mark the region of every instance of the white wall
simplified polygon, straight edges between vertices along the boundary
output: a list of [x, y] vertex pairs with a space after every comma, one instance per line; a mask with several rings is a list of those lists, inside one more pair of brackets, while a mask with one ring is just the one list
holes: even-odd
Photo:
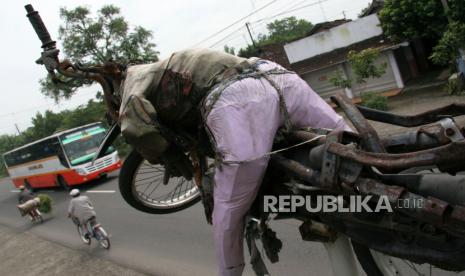
[[[370, 78], [366, 80], [366, 83], [361, 84], [357, 84], [355, 80], [356, 77], [352, 68], [347, 62], [344, 63], [347, 73], [347, 77], [352, 80], [352, 92], [354, 97], [360, 97], [362, 92], [381, 92], [388, 91], [393, 89], [400, 88], [397, 83], [393, 69], [393, 65], [388, 57], [390, 49], [388, 52], [382, 52], [378, 58], [373, 62], [378, 66], [385, 63], [387, 66], [383, 75], [379, 78]], [[331, 96], [337, 93], [344, 92], [344, 89], [338, 88], [331, 84], [329, 80], [338, 70], [342, 72], [344, 71], [343, 64], [339, 64], [330, 67], [324, 68], [300, 75], [322, 98], [327, 99]]]
[[382, 29], [378, 26], [380, 22], [376, 14], [373, 14], [366, 17], [360, 18], [354, 21], [343, 24], [326, 31], [318, 33], [313, 35], [293, 42], [288, 44], [284, 45], [285, 52], [291, 64], [325, 53], [332, 51], [336, 49], [346, 47], [350, 45], [382, 34]]

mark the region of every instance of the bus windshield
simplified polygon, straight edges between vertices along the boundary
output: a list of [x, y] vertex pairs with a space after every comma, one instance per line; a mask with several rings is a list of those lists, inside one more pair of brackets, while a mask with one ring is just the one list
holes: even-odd
[[[99, 125], [80, 130], [66, 135], [62, 138], [62, 143], [71, 165], [77, 165], [82, 164], [88, 162], [93, 158], [97, 151], [105, 135], [106, 129]], [[106, 153], [112, 152], [116, 149], [110, 147]]]

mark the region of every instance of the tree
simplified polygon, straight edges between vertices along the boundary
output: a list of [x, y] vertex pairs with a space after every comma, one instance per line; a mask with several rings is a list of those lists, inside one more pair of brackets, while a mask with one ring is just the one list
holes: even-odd
[[[426, 38], [431, 40], [436, 43], [430, 58], [434, 63], [443, 65], [454, 63], [459, 49], [465, 45], [465, 39], [463, 35], [465, 28], [465, 6], [463, 0], [448, 0], [450, 8], [447, 13], [442, 5], [440, 0], [386, 0], [383, 8], [379, 14], [381, 26], [386, 34], [396, 40], [409, 40], [413, 38]], [[449, 16], [450, 22], [448, 21]]]
[[[153, 62], [158, 60], [158, 53], [155, 49], [156, 45], [151, 42], [152, 36], [152, 32], [140, 26], [136, 26], [130, 31], [129, 24], [121, 14], [118, 7], [111, 5], [105, 5], [97, 12], [97, 16], [93, 17], [89, 8], [81, 6], [72, 9], [60, 8], [60, 16], [64, 23], [59, 28], [59, 38], [62, 42], [63, 47], [62, 51], [66, 58], [74, 62], [80, 62], [84, 64], [96, 64], [105, 62], [111, 60], [119, 63], [126, 64], [132, 62]], [[92, 84], [88, 81], [74, 80], [67, 85], [55, 85], [48, 76], [47, 78], [41, 80], [41, 89], [44, 94], [58, 100], [61, 98], [69, 98], [80, 87]]]
[[[22, 136], [10, 135], [0, 135], [0, 154], [3, 155], [3, 153], [7, 152], [11, 150], [24, 144], [23, 138]], [[0, 166], [0, 176], [6, 176], [7, 172], [6, 173], [6, 168], [4, 163], [1, 159]]]
[[64, 117], [63, 114], [57, 113], [48, 110], [42, 115], [41, 113], [37, 113], [35, 117], [32, 118], [32, 127], [28, 128], [23, 134], [25, 142], [31, 142], [35, 140], [40, 139], [47, 136], [52, 134], [58, 130]]
[[224, 50], [225, 52], [230, 54], [235, 55], [235, 48], [233, 47], [229, 47], [228, 45], [224, 45]]
[[[387, 66], [386, 62], [380, 65], [376, 65], [375, 62], [379, 55], [379, 50], [374, 48], [368, 48], [358, 52], [351, 50], [347, 56], [347, 60], [353, 70], [356, 77], [355, 81], [360, 84], [365, 83], [368, 78], [380, 78], [385, 72]], [[344, 88], [351, 88], [353, 80], [345, 78], [342, 73], [338, 70], [331, 76], [329, 80], [334, 86]]]
[[305, 35], [309, 32], [313, 25], [309, 22], [303, 19], [296, 19], [293, 15], [292, 17], [288, 17], [281, 20], [276, 20], [268, 24], [267, 25], [268, 35], [263, 35], [260, 39], [266, 44], [270, 43], [283, 42], [287, 42], [301, 37]]
[[[372, 78], [380, 78], [386, 71], [387, 64], [383, 63], [377, 66], [375, 62], [379, 56], [379, 50], [374, 48], [368, 48], [358, 52], [351, 50], [347, 56], [347, 60], [351, 67], [355, 75], [355, 81], [359, 84], [366, 83], [367, 79]], [[362, 101], [362, 105], [381, 110], [387, 110], [387, 98], [377, 93], [370, 92], [366, 92], [361, 95]], [[344, 75], [338, 70], [328, 79], [334, 86], [342, 88], [351, 88], [353, 83], [353, 79], [346, 79]]]
[[[258, 48], [265, 45], [281, 42], [288, 42], [300, 38], [304, 36], [309, 32], [313, 25], [312, 23], [307, 21], [303, 19], [297, 19], [296, 17], [292, 16], [280, 20], [276, 20], [268, 24], [267, 25], [267, 34], [259, 34], [257, 38], [256, 44]], [[238, 53], [239, 56], [246, 57], [255, 56], [257, 53], [257, 49], [252, 45], [248, 45], [244, 48], [241, 48]]]

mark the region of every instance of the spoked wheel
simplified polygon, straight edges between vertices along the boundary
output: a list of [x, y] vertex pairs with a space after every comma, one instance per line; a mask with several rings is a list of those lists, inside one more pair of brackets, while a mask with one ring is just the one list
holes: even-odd
[[398, 258], [390, 256], [368, 248], [353, 241], [352, 242], [353, 248], [359, 262], [367, 276], [465, 276], [465, 272], [457, 272], [447, 271], [436, 267], [430, 264], [418, 264], [405, 259]]
[[[360, 264], [367, 275], [368, 276], [427, 276], [465, 276], [465, 272], [453, 272], [444, 270], [427, 263], [423, 264], [418, 264], [406, 259], [403, 259], [391, 256], [385, 254], [371, 249], [354, 241], [352, 241], [354, 252]], [[440, 172], [435, 166], [430, 166], [426, 167], [416, 167], [400, 172], [406, 174], [417, 174], [438, 173]]]
[[120, 172], [119, 183], [120, 192], [127, 203], [138, 210], [149, 213], [158, 214], [165, 214], [179, 211], [189, 207], [196, 203], [200, 200], [200, 194], [193, 180], [189, 181], [182, 177], [172, 177], [167, 185], [162, 184], [165, 170], [163, 166], [151, 164], [147, 161], [136, 151], [132, 151], [128, 156], [125, 161]]
[[82, 241], [87, 244], [90, 245], [91, 243], [91, 237], [88, 235], [86, 235], [86, 232], [81, 225], [78, 225], [77, 228], [77, 230]]
[[106, 249], [109, 250], [111, 245], [109, 238], [106, 232], [102, 227], [99, 227], [94, 230], [95, 236], [101, 246]]

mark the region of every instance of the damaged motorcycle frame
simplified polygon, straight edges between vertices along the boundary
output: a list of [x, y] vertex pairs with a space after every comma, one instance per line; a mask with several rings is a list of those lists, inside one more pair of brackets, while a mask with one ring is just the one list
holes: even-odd
[[[312, 213], [300, 207], [295, 213], [277, 214], [274, 219], [294, 218], [303, 221], [299, 229], [303, 239], [308, 241], [331, 242], [341, 233], [350, 238], [357, 257], [368, 254], [370, 249], [418, 263], [428, 263], [446, 270], [465, 271], [465, 175], [457, 174], [465, 170], [465, 149], [464, 128], [457, 125], [453, 118], [465, 114], [465, 104], [454, 104], [411, 116], [403, 116], [356, 106], [343, 94], [330, 98], [342, 110], [358, 132], [347, 132], [318, 129], [295, 129], [278, 136], [273, 150], [288, 149], [271, 155], [269, 164], [258, 196], [250, 212], [250, 219], [245, 231], [252, 252], [255, 245], [251, 241], [257, 237], [262, 239], [267, 255], [273, 262], [278, 260], [277, 254], [282, 245], [267, 225], [272, 214], [263, 212], [263, 195], [298, 195], [308, 196], [329, 195], [348, 197], [353, 195], [370, 196], [375, 199], [385, 195], [393, 205], [400, 200], [423, 200], [424, 206], [411, 205], [406, 208], [394, 208], [394, 212], [364, 213], [336, 212], [326, 213], [322, 212]], [[63, 82], [55, 73], [72, 79], [81, 78], [98, 82], [102, 87], [110, 121], [114, 123], [98, 152], [103, 153], [119, 133], [117, 122], [121, 100], [115, 92], [113, 81], [124, 73], [124, 66], [86, 66], [59, 61], [56, 47], [36, 11], [28, 5], [28, 16], [42, 43], [42, 56], [37, 62], [44, 65], [57, 83]], [[190, 154], [195, 171], [194, 179], [200, 188], [203, 179], [209, 168], [206, 155], [191, 148]], [[381, 138], [367, 120], [372, 120], [399, 126], [420, 128]], [[187, 144], [182, 136], [176, 135], [175, 139], [181, 147]], [[432, 173], [419, 174], [426, 170]]]
[[[326, 242], [334, 241], [339, 233], [343, 233], [351, 239], [356, 255], [364, 254], [369, 248], [391, 256], [409, 260], [416, 263], [428, 263], [445, 270], [465, 271], [465, 175], [457, 174], [465, 170], [465, 149], [464, 128], [455, 123], [453, 116], [465, 115], [465, 104], [454, 104], [412, 116], [402, 116], [354, 105], [344, 94], [330, 98], [344, 112], [358, 133], [325, 130], [303, 129], [292, 132], [277, 146], [284, 147], [314, 139], [315, 142], [271, 156], [270, 165], [262, 187], [261, 195], [289, 195], [289, 193], [313, 197], [321, 195], [338, 195], [348, 199], [352, 195], [371, 196], [374, 201], [384, 195], [394, 207], [393, 212], [348, 212], [310, 213], [304, 207], [298, 208], [295, 214], [279, 214], [273, 219], [296, 218], [303, 222], [299, 229], [304, 240]], [[415, 130], [380, 138], [367, 119], [405, 127], [420, 127]], [[395, 207], [401, 202], [420, 202], [424, 204]], [[262, 202], [255, 204], [255, 213], [259, 213]], [[268, 214], [261, 213], [261, 217], [266, 221]], [[318, 138], [322, 133], [326, 136]]]

